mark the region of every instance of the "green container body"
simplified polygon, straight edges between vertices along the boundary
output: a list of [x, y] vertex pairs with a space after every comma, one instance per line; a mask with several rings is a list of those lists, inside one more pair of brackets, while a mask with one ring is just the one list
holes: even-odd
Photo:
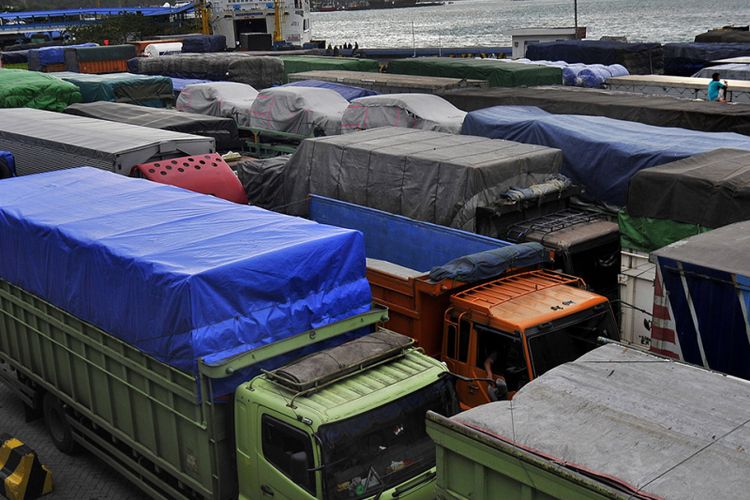
[[68, 51], [74, 51], [79, 62], [90, 61], [128, 60], [137, 56], [135, 46], [130, 44], [124, 44], [122, 45], [116, 45], [93, 47], [78, 47], [65, 49]]
[[420, 58], [397, 59], [388, 63], [387, 73], [427, 76], [484, 80], [488, 81], [490, 87], [513, 87], [562, 84], [562, 72], [560, 68], [528, 64], [505, 62], [500, 62], [496, 60], [440, 57], [424, 57]]
[[622, 248], [646, 252], [650, 252], [686, 238], [712, 230], [713, 228], [666, 219], [630, 216], [626, 211], [622, 210], [618, 214], [618, 221]]
[[[197, 382], [193, 376], [161, 363], [99, 329], [5, 281], [0, 279], [0, 360], [8, 363], [21, 374], [58, 398], [96, 426], [104, 429], [139, 455], [205, 498], [226, 499], [236, 496], [236, 472], [233, 433], [228, 413], [232, 405], [203, 403], [198, 399]], [[85, 436], [82, 445], [156, 498], [187, 498], [185, 493], [139, 465], [132, 455], [82, 424], [71, 421], [76, 434]]]
[[379, 72], [379, 63], [371, 59], [363, 59], [347, 57], [340, 57], [305, 55], [293, 55], [291, 56], [280, 56], [284, 63], [285, 75], [285, 84], [289, 81], [290, 74], [308, 71], [332, 70], [343, 71]]
[[504, 500], [578, 500], [627, 499], [626, 495], [590, 478], [523, 450], [501, 440], [477, 431], [454, 420], [429, 412], [427, 418], [427, 431], [437, 447], [436, 460], [437, 470], [436, 499], [493, 500], [500, 498]]
[[61, 112], [70, 104], [81, 102], [81, 94], [77, 86], [44, 73], [27, 71], [20, 69], [0, 69], [0, 108], [20, 108], [25, 107], [51, 111]]

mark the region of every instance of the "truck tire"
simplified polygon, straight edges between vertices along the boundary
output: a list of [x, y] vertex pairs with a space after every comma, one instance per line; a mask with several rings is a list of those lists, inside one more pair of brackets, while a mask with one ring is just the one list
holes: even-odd
[[43, 400], [43, 411], [45, 424], [52, 441], [57, 449], [66, 454], [74, 454], [77, 450], [77, 445], [73, 437], [72, 429], [67, 419], [65, 411], [61, 402], [56, 397], [49, 393], [45, 393]]

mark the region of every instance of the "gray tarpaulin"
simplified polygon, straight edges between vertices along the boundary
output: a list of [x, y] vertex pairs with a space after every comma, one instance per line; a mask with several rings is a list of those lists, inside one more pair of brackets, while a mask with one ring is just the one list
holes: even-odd
[[344, 114], [342, 122], [342, 132], [346, 133], [385, 126], [402, 127], [458, 134], [460, 132], [466, 112], [460, 110], [442, 98], [431, 94], [389, 94], [359, 98], [351, 102]]
[[572, 362], [559, 366], [522, 388], [512, 400], [486, 404], [456, 415], [451, 420], [514, 443], [561, 465], [585, 470], [587, 476], [601, 475], [604, 482], [614, 479], [650, 495], [670, 499], [722, 499], [745, 498], [750, 490], [750, 424], [748, 412], [750, 405], [750, 383], [656, 357], [637, 350], [617, 345], [605, 345]]
[[187, 85], [181, 92], [176, 102], [176, 108], [181, 111], [206, 115], [232, 118], [241, 126], [250, 127], [250, 109], [259, 92], [251, 86], [243, 83], [227, 82], [213, 82], [209, 83]]
[[89, 103], [74, 104], [67, 107], [64, 112], [68, 114], [81, 116], [157, 129], [194, 134], [214, 138], [219, 152], [238, 147], [239, 140], [237, 126], [234, 119], [182, 112], [172, 109], [162, 109], [152, 108], [130, 104], [101, 101]]
[[284, 169], [292, 155], [281, 155], [272, 158], [260, 159], [255, 158], [243, 160], [237, 163], [234, 168], [246, 192], [251, 204], [271, 210], [275, 209], [283, 198]]
[[297, 134], [308, 137], [337, 135], [341, 133], [341, 120], [349, 102], [338, 93], [329, 89], [305, 87], [278, 87], [262, 91], [255, 100], [250, 111], [250, 126], [254, 128]]
[[652, 217], [715, 228], [732, 223], [750, 219], [750, 152], [730, 149], [720, 149], [662, 165], [641, 170], [631, 179], [628, 191], [627, 210], [630, 215], [636, 217]]
[[305, 140], [288, 164], [285, 173], [285, 201], [291, 214], [304, 214], [305, 197], [311, 193], [330, 197], [433, 223], [470, 230], [474, 228], [476, 207], [488, 205], [510, 187], [524, 187], [544, 181], [551, 174], [558, 173], [562, 160], [561, 152], [556, 149], [507, 141], [410, 129], [385, 127], [338, 136]]
[[216, 80], [217, 81], [230, 81], [247, 84], [260, 89], [282, 84], [285, 78], [284, 65], [281, 59], [275, 57], [255, 56], [248, 53], [234, 52], [226, 53], [186, 54], [153, 58], [132, 58], [128, 63], [129, 70], [136, 73], [167, 76], [179, 78]]

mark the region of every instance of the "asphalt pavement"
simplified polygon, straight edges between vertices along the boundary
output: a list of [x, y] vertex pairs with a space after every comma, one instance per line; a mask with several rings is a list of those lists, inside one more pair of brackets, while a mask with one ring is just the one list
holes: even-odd
[[52, 471], [54, 491], [43, 499], [111, 500], [142, 499], [144, 495], [109, 466], [83, 450], [72, 456], [64, 454], [57, 450], [48, 435], [42, 419], [25, 423], [23, 404], [7, 386], [0, 382], [0, 434], [7, 433], [19, 439], [36, 451], [42, 463]]

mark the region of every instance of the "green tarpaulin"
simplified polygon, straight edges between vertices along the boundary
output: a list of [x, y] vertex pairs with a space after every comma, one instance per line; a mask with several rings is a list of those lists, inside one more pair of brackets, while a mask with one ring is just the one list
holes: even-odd
[[86, 103], [101, 101], [119, 102], [154, 107], [164, 107], [165, 103], [173, 98], [173, 88], [171, 78], [161, 76], [139, 75], [128, 73], [118, 73], [98, 75], [94, 74], [84, 74], [69, 72], [53, 73], [58, 78], [75, 85], [80, 89], [82, 101]]
[[280, 56], [284, 63], [286, 81], [288, 82], [288, 75], [307, 71], [324, 70], [356, 71], [371, 72], [379, 72], [379, 65], [377, 61], [370, 59], [363, 59], [348, 57], [339, 57], [304, 55], [292, 55], [290, 56]]
[[529, 64], [502, 62], [492, 59], [473, 59], [438, 57], [424, 57], [392, 60], [388, 65], [388, 73], [400, 74], [485, 80], [493, 87], [512, 87], [546, 85], [562, 85], [562, 69], [555, 67], [551, 67]]
[[632, 217], [624, 211], [619, 211], [618, 220], [621, 238], [621, 245], [623, 249], [637, 250], [645, 252], [650, 252], [691, 236], [713, 230], [711, 228], [697, 225], [678, 222], [668, 219], [664, 219], [644, 217]]
[[26, 107], [61, 112], [69, 105], [81, 101], [81, 95], [77, 86], [58, 79], [48, 74], [14, 69], [0, 69], [0, 108], [17, 108]]

